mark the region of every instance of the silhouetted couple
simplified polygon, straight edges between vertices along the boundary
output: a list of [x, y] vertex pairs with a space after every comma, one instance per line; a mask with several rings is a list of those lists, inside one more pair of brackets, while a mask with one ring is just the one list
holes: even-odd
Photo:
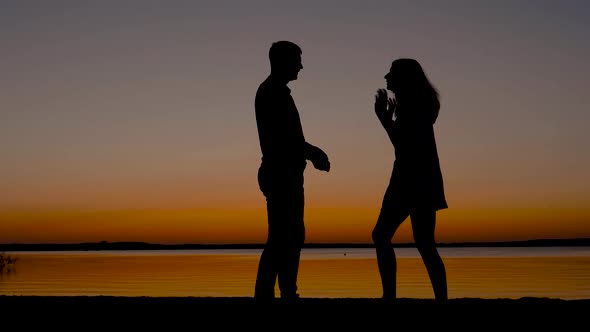
[[[388, 88], [396, 98], [388, 98], [387, 90], [379, 89], [375, 97], [374, 110], [394, 146], [395, 160], [391, 177], [372, 236], [376, 249], [377, 261], [382, 283], [384, 300], [391, 301], [396, 299], [396, 259], [391, 241], [396, 231], [403, 221], [410, 217], [416, 246], [425, 264], [433, 287], [436, 300], [447, 301], [447, 287], [445, 266], [436, 248], [435, 236], [436, 212], [447, 207], [433, 128], [439, 109], [438, 93], [430, 83], [418, 62], [412, 59], [399, 59], [394, 61], [385, 77]], [[267, 202], [268, 236], [259, 263], [254, 298], [263, 302], [275, 299], [275, 286], [277, 278], [281, 299], [289, 302], [298, 299], [297, 280], [301, 250], [305, 240], [304, 209], [304, 172], [308, 159], [316, 169], [329, 172], [331, 163], [323, 150], [307, 142], [304, 136], [298, 111], [287, 84], [297, 78], [302, 66], [302, 51], [298, 45], [288, 41], [279, 41], [272, 44], [269, 53], [271, 73], [259, 86], [255, 100], [255, 109], [262, 159], [258, 174], [258, 184]]]

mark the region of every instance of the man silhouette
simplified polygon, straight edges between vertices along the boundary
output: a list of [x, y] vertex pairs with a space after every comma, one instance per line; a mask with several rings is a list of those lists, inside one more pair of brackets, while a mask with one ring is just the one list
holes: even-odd
[[309, 159], [316, 169], [328, 172], [331, 165], [327, 156], [321, 149], [306, 142], [301, 124], [298, 110], [287, 86], [289, 82], [297, 79], [299, 71], [303, 68], [301, 58], [302, 51], [299, 46], [289, 41], [277, 41], [270, 46], [269, 54], [271, 73], [259, 86], [255, 99], [255, 111], [259, 139], [262, 155], [262, 161], [258, 171], [258, 180], [259, 186], [266, 199], [267, 207], [268, 229], [267, 239], [259, 263], [254, 296], [257, 300], [267, 301], [275, 298], [275, 285], [277, 278], [279, 287], [281, 300], [291, 301], [298, 298], [297, 287], [297, 279], [301, 250], [305, 240], [304, 213], [304, 170]]

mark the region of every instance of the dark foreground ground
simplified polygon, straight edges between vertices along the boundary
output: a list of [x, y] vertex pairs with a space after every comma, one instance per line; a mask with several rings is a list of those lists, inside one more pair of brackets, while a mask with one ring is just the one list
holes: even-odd
[[590, 321], [590, 300], [567, 300], [544, 298], [500, 299], [451, 299], [447, 304], [439, 304], [429, 299], [400, 299], [395, 303], [383, 303], [380, 299], [368, 298], [338, 298], [334, 299], [312, 298], [301, 298], [298, 303], [283, 303], [279, 301], [269, 304], [260, 304], [248, 297], [77, 297], [0, 296], [0, 317], [4, 325], [0, 327], [15, 327], [26, 330], [35, 327], [84, 330], [106, 329], [122, 330], [151, 328], [166, 331], [185, 329], [200, 331], [236, 329], [250, 330], [267, 329], [291, 331], [296, 330], [327, 330], [344, 329], [368, 331], [376, 329], [386, 331], [410, 327], [414, 330], [438, 329], [451, 330], [462, 328], [485, 331], [491, 328], [504, 330], [557, 329], [561, 331], [571, 331], [586, 330]]

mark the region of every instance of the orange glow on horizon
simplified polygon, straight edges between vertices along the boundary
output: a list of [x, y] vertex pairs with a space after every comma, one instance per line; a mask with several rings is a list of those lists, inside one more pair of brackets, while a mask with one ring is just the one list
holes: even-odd
[[[59, 243], [136, 241], [156, 243], [263, 243], [267, 234], [266, 212], [263, 208], [255, 209], [223, 209], [76, 211], [0, 212], [0, 243]], [[443, 242], [504, 241], [546, 238], [577, 238], [590, 237], [590, 228], [587, 222], [590, 218], [590, 210], [586, 209], [489, 209], [441, 210], [438, 215], [437, 240]], [[377, 209], [333, 208], [327, 209], [311, 208], [306, 210], [306, 243], [371, 243], [371, 230], [379, 213]], [[411, 221], [407, 219], [394, 236], [393, 242], [412, 242]]]

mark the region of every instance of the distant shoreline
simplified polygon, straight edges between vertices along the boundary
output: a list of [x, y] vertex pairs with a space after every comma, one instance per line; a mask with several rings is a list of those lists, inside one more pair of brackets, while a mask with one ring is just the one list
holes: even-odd
[[[264, 244], [159, 244], [140, 242], [112, 242], [102, 241], [93, 243], [70, 243], [54, 244], [50, 243], [38, 244], [26, 244], [20, 243], [0, 244], [0, 252], [31, 251], [86, 251], [117, 250], [187, 250], [210, 249], [262, 249]], [[519, 241], [487, 242], [471, 242], [439, 243], [438, 248], [493, 247], [580, 247], [590, 246], [590, 238], [580, 238], [578, 239], [543, 239]], [[368, 243], [309, 243], [304, 246], [306, 248], [374, 248], [374, 244]], [[394, 248], [411, 248], [415, 247], [414, 243], [394, 243]]]

